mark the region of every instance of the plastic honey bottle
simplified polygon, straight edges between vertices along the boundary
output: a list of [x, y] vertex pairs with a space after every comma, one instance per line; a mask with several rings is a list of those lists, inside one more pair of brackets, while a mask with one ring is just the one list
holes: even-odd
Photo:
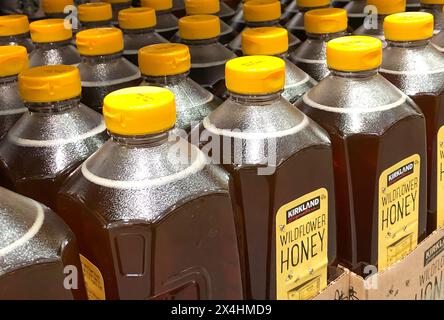
[[173, 15], [171, 11], [173, 6], [172, 0], [141, 0], [141, 7], [149, 7], [154, 9], [156, 13], [156, 27], [155, 31], [166, 39], [170, 39], [178, 30], [178, 20], [175, 15]]
[[146, 87], [146, 85], [163, 87], [168, 89], [174, 94], [177, 114], [175, 128], [171, 131], [185, 138], [193, 126], [197, 125], [212, 111], [222, 102], [219, 99], [188, 77], [191, 65], [191, 59], [188, 47], [183, 44], [156, 44], [142, 48], [139, 52], [139, 66], [144, 80], [141, 85]]
[[27, 110], [20, 97], [18, 87], [18, 74], [28, 68], [29, 63], [26, 48], [21, 46], [0, 46], [0, 126], [0, 138], [2, 138], [22, 115]]
[[288, 31], [303, 41], [305, 40], [307, 36], [304, 26], [304, 17], [306, 12], [312, 10], [324, 8], [329, 8], [331, 0], [298, 0], [297, 3], [298, 11], [293, 17], [285, 26]]
[[[281, 27], [279, 21], [281, 14], [281, 5], [279, 1], [275, 0], [251, 0], [244, 3], [243, 7], [244, 19], [246, 23], [246, 28], [250, 28], [270, 26], [274, 26]], [[228, 44], [228, 48], [229, 48], [238, 55], [242, 55], [242, 38], [240, 34]], [[300, 40], [290, 33], [289, 32], [288, 38], [289, 48], [288, 52], [292, 52], [295, 48], [301, 44]]]
[[99, 299], [243, 299], [241, 266], [236, 225], [238, 218], [233, 211], [228, 188], [228, 177], [226, 172], [216, 165], [208, 164], [204, 153], [184, 140], [169, 134], [175, 122], [174, 94], [165, 88], [144, 86], [117, 90], [104, 99], [104, 117], [111, 139], [79, 168], [73, 174], [66, 183], [59, 195], [58, 202], [59, 212], [77, 236], [84, 267], [91, 271], [85, 280], [89, 297]]
[[332, 143], [335, 172], [338, 256], [340, 263], [363, 275], [372, 265], [380, 271], [390, 266], [414, 249], [419, 241], [425, 237], [427, 213], [426, 206], [426, 130], [424, 117], [414, 102], [377, 72], [382, 60], [382, 42], [377, 38], [365, 36], [348, 36], [329, 41], [327, 49], [327, 62], [332, 73], [309, 91], [295, 105], [329, 132]]
[[290, 54], [290, 60], [312, 77], [317, 81], [319, 81], [326, 77], [330, 72], [327, 65], [326, 58], [326, 54], [327, 42], [336, 38], [347, 35], [347, 12], [343, 9], [333, 8], [320, 9], [312, 10], [305, 13], [304, 23], [307, 34], [307, 39], [294, 52]]
[[214, 88], [224, 82], [225, 74], [225, 62], [237, 56], [232, 52], [217, 41], [220, 34], [220, 22], [219, 17], [211, 15], [193, 15], [184, 17], [179, 20], [179, 35], [182, 43], [188, 46], [191, 54], [191, 61], [190, 78], [211, 91]]
[[[31, 199], [0, 187], [0, 200], [1, 204], [0, 211], [0, 300], [61, 300], [86, 299], [85, 290], [77, 245], [73, 234], [62, 220], [47, 207]], [[72, 274], [72, 281], [66, 281], [67, 274]], [[70, 287], [65, 287], [64, 283], [70, 283]]]
[[98, 149], [107, 139], [106, 129], [100, 114], [94, 111], [80, 103], [81, 88], [79, 72], [75, 66], [56, 65], [58, 66], [45, 66], [32, 68], [19, 74], [19, 86], [20, 94], [28, 110], [16, 123], [0, 143], [0, 180], [8, 188], [45, 204], [55, 210], [55, 198], [60, 186], [68, 175], [90, 155]]
[[80, 61], [80, 56], [75, 47], [71, 43], [73, 35], [72, 29], [66, 28], [64, 19], [46, 19], [44, 20], [39, 20], [31, 23], [30, 26], [31, 39], [35, 44], [35, 49], [30, 53], [29, 58], [31, 67], [49, 65], [58, 65], [62, 64], [67, 65], [77, 65]]
[[242, 32], [242, 50], [245, 55], [264, 55], [277, 56], [281, 58], [285, 61], [285, 87], [281, 95], [291, 103], [293, 103], [303, 95], [307, 91], [317, 83], [307, 74], [287, 59], [288, 55], [288, 34], [287, 30], [281, 27], [261, 27], [259, 28], [251, 28], [247, 29]]
[[353, 32], [353, 34], [358, 35], [362, 35], [373, 36], [379, 39], [383, 42], [383, 47], [387, 46], [386, 45], [383, 26], [385, 17], [392, 14], [403, 12], [406, 10], [406, 0], [396, 0], [392, 1], [382, 0], [367, 0], [367, 6], [374, 6], [378, 12], [374, 13], [370, 12], [370, 14], [378, 14], [374, 21], [370, 21], [369, 23], [365, 23], [360, 27]]
[[433, 16], [427, 13], [417, 12], [390, 15], [385, 19], [384, 26], [388, 46], [384, 51], [383, 60], [380, 73], [415, 101], [425, 116], [427, 125], [428, 161], [428, 220], [427, 225], [429, 232], [444, 226], [444, 56], [429, 44], [433, 33]]
[[34, 45], [30, 39], [29, 28], [29, 24], [28, 17], [24, 15], [6, 15], [4, 16], [0, 16], [0, 45], [20, 45], [26, 47], [28, 52], [30, 52], [34, 49]]
[[[232, 196], [237, 210], [242, 213], [242, 236], [246, 245], [243, 251], [247, 266], [247, 297], [251, 299], [309, 299], [327, 286], [328, 266], [335, 262], [336, 246], [333, 164], [330, 143], [327, 133], [281, 96], [285, 81], [285, 63], [281, 58], [270, 56], [246, 56], [227, 61], [226, 72], [226, 84], [231, 96], [204, 120], [201, 127], [200, 141], [203, 145], [202, 150], [209, 150], [223, 158], [219, 161], [231, 174], [233, 185]], [[195, 130], [191, 134], [192, 142]]]
[[134, 64], [138, 66], [138, 51], [139, 49], [148, 45], [159, 43], [167, 43], [168, 41], [157, 33], [154, 29], [156, 25], [156, 17], [154, 9], [146, 7], [141, 8], [132, 8], [121, 10], [118, 17], [119, 23], [119, 27], [123, 30], [124, 50], [124, 57]]
[[82, 102], [89, 107], [99, 112], [102, 110], [103, 99], [106, 95], [115, 90], [140, 84], [141, 80], [141, 76], [138, 68], [122, 56], [124, 47], [122, 30], [113, 28], [97, 28], [85, 30], [78, 33], [76, 39], [77, 48], [82, 57], [82, 62], [78, 65], [82, 82]]

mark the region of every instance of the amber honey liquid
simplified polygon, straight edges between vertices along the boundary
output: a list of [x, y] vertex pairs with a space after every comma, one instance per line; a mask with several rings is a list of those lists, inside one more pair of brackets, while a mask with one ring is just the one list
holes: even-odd
[[[338, 231], [337, 235], [338, 257], [340, 263], [363, 275], [366, 265], [378, 266], [378, 226], [380, 215], [378, 203], [379, 199], [379, 178], [384, 171], [410, 156], [418, 154], [421, 160], [420, 180], [419, 188], [414, 195], [415, 199], [420, 199], [413, 204], [419, 206], [418, 241], [422, 240], [426, 235], [426, 168], [425, 138], [420, 134], [424, 131], [424, 123], [420, 114], [408, 116], [392, 124], [386, 124], [394, 119], [386, 115], [385, 120], [378, 117], [366, 119], [364, 115], [360, 123], [379, 123], [378, 132], [360, 133], [350, 134], [346, 137], [337, 127], [339, 123], [345, 123], [345, 114], [328, 112], [310, 107], [301, 103], [299, 107], [309, 116], [320, 124], [329, 132], [333, 147], [333, 158], [335, 173], [336, 207]], [[390, 219], [395, 223], [405, 215], [405, 209], [394, 212]], [[413, 243], [411, 249], [417, 244]]]

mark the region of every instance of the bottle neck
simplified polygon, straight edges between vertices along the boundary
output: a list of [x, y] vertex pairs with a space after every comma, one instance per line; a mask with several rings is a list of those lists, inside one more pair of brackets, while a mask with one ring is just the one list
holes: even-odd
[[156, 16], [167, 14], [170, 14], [172, 10], [172, 7], [171, 9], [161, 10], [156, 11]]
[[11, 83], [19, 81], [18, 80], [18, 75], [11, 75], [13, 76], [0, 77], [0, 85], [6, 85]]
[[252, 104], [256, 105], [265, 104], [269, 104], [280, 99], [282, 91], [277, 92], [268, 94], [256, 95], [248, 95], [236, 93], [229, 91], [230, 99], [240, 104], [247, 104], [245, 105]]
[[68, 40], [59, 41], [55, 42], [36, 42], [35, 44], [37, 48], [48, 49], [52, 49], [61, 47], [66, 46], [71, 44], [72, 39], [68, 39]]
[[304, 13], [309, 11], [311, 10], [327, 8], [331, 7], [328, 5], [324, 5], [326, 6], [314, 7], [297, 7], [299, 12], [300, 12]]
[[128, 136], [121, 135], [108, 131], [110, 135], [112, 140], [116, 143], [123, 146], [136, 148], [137, 147], [142, 147], [146, 148], [159, 146], [167, 142], [171, 129], [170, 129], [160, 133], [146, 135]]
[[83, 27], [86, 29], [94, 28], [107, 27], [111, 27], [112, 25], [112, 24], [111, 20], [104, 20], [100, 21], [84, 22], [80, 21], [82, 27]]
[[344, 78], [359, 79], [360, 79], [372, 77], [378, 74], [378, 68], [376, 69], [361, 71], [349, 72], [330, 69], [332, 77], [333, 76]]
[[62, 113], [75, 108], [79, 107], [80, 101], [80, 97], [76, 97], [74, 98], [60, 101], [52, 102], [39, 103], [29, 102], [25, 102], [25, 106], [32, 112], [39, 113]]
[[278, 20], [268, 20], [270, 21], [252, 22], [246, 21], [246, 26], [251, 27], [249, 28], [263, 27], [276, 26], [280, 23], [279, 22]]
[[430, 41], [430, 39], [424, 39], [426, 40], [408, 41], [400, 42], [402, 41], [396, 41], [386, 40], [387, 44], [387, 46], [394, 47], [409, 48], [413, 48], [424, 47], [428, 45]]
[[309, 39], [325, 41], [327, 42], [330, 40], [347, 35], [347, 30], [344, 30], [344, 31], [332, 33], [316, 34], [307, 32], [307, 36]]
[[152, 28], [133, 29], [122, 29], [123, 33], [126, 34], [150, 34], [154, 33], [154, 27], [150, 27]]
[[150, 76], [144, 75], [143, 77], [144, 81], [150, 84], [163, 85], [172, 85], [177, 84], [187, 79], [188, 72], [185, 73], [177, 74], [176, 75], [158, 76]]
[[28, 33], [19, 34], [6, 36], [0, 36], [0, 41], [8, 41], [16, 39], [25, 39], [30, 37], [29, 31]]
[[122, 57], [123, 53], [124, 52], [117, 52], [119, 53], [115, 53], [107, 55], [97, 55], [91, 56], [81, 55], [81, 61], [84, 63], [92, 64], [97, 63], [101, 63], [110, 61], [118, 59]]
[[217, 43], [219, 37], [215, 37], [215, 38], [206, 39], [190, 40], [186, 39], [182, 39], [183, 44], [190, 45], [205, 45], [210, 44]]

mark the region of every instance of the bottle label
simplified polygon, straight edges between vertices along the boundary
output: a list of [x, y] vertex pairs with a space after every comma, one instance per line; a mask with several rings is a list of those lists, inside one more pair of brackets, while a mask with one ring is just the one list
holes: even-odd
[[276, 217], [276, 297], [279, 300], [304, 300], [312, 298], [327, 286], [328, 248], [328, 192], [324, 187], [284, 205], [278, 211]]
[[104, 281], [101, 273], [99, 269], [91, 262], [87, 258], [80, 254], [80, 259], [84, 276], [85, 284], [86, 289], [89, 300], [105, 300], [105, 290]]
[[437, 228], [440, 228], [444, 226], [444, 126], [440, 128], [438, 133], [437, 146], [438, 153], [437, 166], [437, 180], [438, 184], [437, 189]]
[[418, 228], [420, 193], [420, 172], [421, 160], [419, 155], [414, 155], [383, 171], [379, 179], [379, 205], [378, 228], [378, 269], [381, 271], [404, 257], [416, 247], [418, 239]]

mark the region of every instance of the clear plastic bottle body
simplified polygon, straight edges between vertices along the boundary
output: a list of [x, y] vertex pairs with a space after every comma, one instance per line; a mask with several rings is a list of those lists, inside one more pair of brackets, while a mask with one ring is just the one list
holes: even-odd
[[[231, 192], [236, 208], [242, 215], [242, 237], [245, 249], [243, 251], [247, 273], [247, 299], [276, 299], [282, 288], [277, 285], [277, 278], [280, 273], [276, 260], [283, 251], [277, 249], [280, 235], [276, 232], [278, 211], [285, 205], [310, 193], [322, 190], [328, 193], [328, 225], [323, 226], [328, 229], [329, 238], [328, 245], [324, 243], [325, 264], [334, 264], [336, 255], [335, 230], [334, 185], [330, 142], [326, 133], [316, 124], [284, 99], [277, 93], [253, 96], [230, 93], [230, 97], [204, 120], [200, 129], [201, 144], [204, 150], [212, 146], [221, 150], [212, 150], [213, 154], [219, 154], [224, 159], [217, 159], [230, 174], [233, 185]], [[227, 145], [237, 151], [228, 150]], [[302, 273], [300, 280], [305, 279]], [[194, 129], [191, 134], [193, 140]]]
[[55, 201], [56, 195], [65, 178], [80, 164], [100, 147], [107, 139], [106, 129], [101, 115], [79, 103], [80, 98], [77, 98], [58, 102], [42, 104], [27, 104], [28, 111], [19, 119], [0, 143], [0, 181], [5, 187], [41, 202], [55, 210]]
[[[440, 129], [444, 127], [444, 56], [429, 44], [431, 43], [427, 40], [422, 41], [406, 42], [396, 42], [388, 41], [389, 45], [384, 51], [383, 62], [381, 68], [381, 74], [390, 81], [413, 100], [415, 101], [425, 116], [427, 125], [428, 165], [428, 231], [431, 232], [437, 228], [437, 222], [444, 220], [444, 213], [443, 208], [438, 215], [439, 198], [438, 191], [443, 189], [443, 177], [437, 173], [442, 171], [438, 159], [440, 159], [440, 144], [443, 138], [438, 136]], [[439, 225], [443, 225], [442, 221]]]
[[363, 25], [366, 14], [365, 15], [366, 0], [352, 0], [343, 8], [347, 11], [348, 21], [348, 25], [352, 28], [350, 29], [354, 30], [358, 28]]
[[[0, 188], [0, 244], [0, 299], [5, 300], [61, 300], [86, 299], [86, 295], [75, 237], [66, 224], [50, 209], [35, 201], [3, 188]], [[66, 266], [75, 267], [79, 276], [78, 289], [67, 289], [63, 286], [66, 275], [63, 270]]]
[[297, 5], [297, 1], [290, 1], [290, 2], [285, 8], [281, 16], [280, 20], [282, 24], [285, 24], [295, 16], [299, 11], [299, 9]]
[[231, 27], [238, 32], [241, 32], [246, 26], [245, 22], [243, 18], [243, 13], [242, 2], [241, 2], [238, 7], [233, 16], [228, 22]]
[[444, 53], [444, 32], [441, 31], [435, 35], [431, 40], [431, 44], [438, 50], [442, 53]]
[[0, 39], [0, 45], [18, 45], [23, 46], [27, 49], [28, 53], [32, 52], [33, 51], [35, 46], [34, 45], [30, 38], [30, 34], [28, 33], [24, 33], [26, 34], [22, 34], [10, 36], [1, 36]]
[[353, 35], [358, 35], [371, 36], [377, 38], [381, 40], [383, 44], [383, 49], [387, 44], [385, 40], [383, 25], [386, 15], [378, 15], [377, 18], [377, 24], [376, 28], [367, 28], [365, 24], [362, 25], [357, 29], [353, 32]]
[[124, 51], [123, 53], [125, 58], [138, 67], [138, 50], [145, 46], [155, 44], [162, 43], [166, 43], [169, 41], [160, 35], [155, 32], [153, 28], [145, 29], [123, 30], [124, 36], [123, 35], [124, 45]]
[[175, 95], [176, 111], [177, 115], [176, 124], [172, 132], [185, 138], [186, 138], [193, 127], [197, 125], [210, 113], [220, 105], [222, 101], [211, 93], [198, 85], [198, 84], [188, 77], [188, 73], [184, 73], [176, 75], [159, 77], [150, 77], [144, 76], [144, 80], [141, 85], [159, 86], [169, 89]]
[[71, 40], [64, 41], [49, 43], [35, 43], [35, 48], [29, 55], [29, 61], [30, 67], [49, 65], [56, 65], [60, 64], [69, 65], [75, 65], [81, 62], [80, 56], [75, 47], [71, 44]]
[[443, 4], [421, 4], [421, 9], [420, 11], [429, 13], [433, 15], [434, 17], [434, 33], [436, 34], [441, 31], [444, 27], [444, 25]]
[[19, 94], [18, 87], [18, 82], [17, 76], [10, 76], [8, 77], [1, 77], [0, 80], [0, 138], [2, 138], [22, 115], [27, 110]]
[[[385, 209], [384, 203], [385, 173], [391, 168], [412, 157], [419, 160], [415, 162], [418, 177], [414, 188], [409, 189], [416, 196], [415, 208], [418, 217], [403, 228], [404, 232], [409, 232], [404, 239], [412, 240], [409, 247], [401, 249], [403, 255], [412, 249], [426, 236], [426, 158], [425, 119], [416, 104], [374, 70], [349, 73], [334, 71], [294, 105], [301, 110], [325, 129], [329, 134], [332, 142], [335, 173], [338, 257], [340, 263], [362, 274], [366, 265], [378, 266], [384, 262], [385, 252], [389, 253], [387, 259], [396, 262], [399, 251], [391, 237], [384, 237], [386, 230], [381, 230]], [[404, 233], [391, 234], [400, 238]], [[381, 236], [386, 242], [379, 243]], [[394, 223], [403, 223], [404, 220], [398, 220]]]
[[307, 37], [304, 26], [304, 18], [305, 12], [311, 10], [324, 8], [328, 8], [330, 6], [321, 6], [323, 7], [305, 8], [300, 7], [299, 6], [297, 14], [296, 12], [293, 17], [285, 24], [285, 28], [292, 34], [302, 41], [305, 41]]
[[106, 95], [116, 90], [139, 85], [142, 80], [139, 68], [123, 57], [121, 52], [118, 53], [101, 56], [82, 56], [82, 61], [78, 66], [80, 73], [82, 84], [82, 103], [95, 110], [101, 113], [103, 100]]
[[218, 42], [218, 38], [212, 38], [214, 39], [198, 40], [187, 40], [181, 39], [181, 42], [189, 47], [191, 58], [191, 68], [189, 76], [197, 83], [210, 91], [218, 85], [218, 83], [224, 82], [225, 76], [225, 63], [229, 60], [237, 56], [231, 51]]
[[[241, 32], [228, 44], [228, 48], [229, 48], [238, 55], [242, 55], [242, 39]], [[267, 27], [271, 27], [273, 26], [278, 27], [282, 27], [282, 25], [280, 25], [278, 21], [267, 21], [265, 22], [255, 23], [251, 23], [247, 22], [245, 28]], [[301, 43], [301, 40], [290, 33], [288, 33], [288, 52], [290, 53], [294, 51]]]
[[[203, 153], [185, 141], [165, 132], [157, 135], [129, 137], [114, 135], [104, 146], [73, 173], [59, 194], [58, 202], [59, 212], [77, 236], [81, 254], [95, 265], [105, 280], [103, 296], [110, 299], [243, 299], [243, 291], [241, 267], [236, 230], [238, 218], [233, 212], [228, 187], [228, 174], [219, 167], [207, 164]], [[177, 159], [172, 156], [177, 149], [194, 151], [181, 153]]]
[[333, 39], [349, 34], [345, 31], [331, 34], [308, 34], [306, 39], [294, 52], [290, 54], [289, 58], [291, 61], [317, 81], [320, 81], [327, 76], [330, 72], [327, 65], [326, 58], [326, 52], [327, 42]]
[[165, 10], [163, 11], [156, 11], [156, 18], [157, 20], [156, 27], [155, 31], [159, 34], [166, 39], [170, 39], [178, 30], [178, 19], [171, 12], [171, 10]]

